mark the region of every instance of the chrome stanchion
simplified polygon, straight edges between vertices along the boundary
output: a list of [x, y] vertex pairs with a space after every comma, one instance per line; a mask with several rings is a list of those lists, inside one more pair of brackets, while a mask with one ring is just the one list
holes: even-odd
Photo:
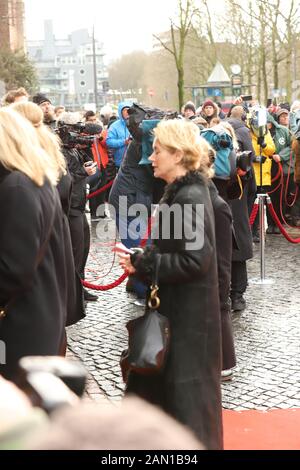
[[268, 198], [268, 194], [258, 194], [259, 206], [259, 216], [260, 238], [260, 279], [257, 278], [249, 280], [249, 283], [259, 285], [270, 285], [274, 283], [274, 280], [266, 278], [265, 259], [265, 214], [266, 202]]

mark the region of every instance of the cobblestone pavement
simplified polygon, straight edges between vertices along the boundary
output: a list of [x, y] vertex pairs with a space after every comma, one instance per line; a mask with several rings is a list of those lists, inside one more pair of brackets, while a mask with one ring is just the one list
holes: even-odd
[[[247, 308], [242, 314], [232, 314], [238, 364], [232, 381], [223, 385], [223, 408], [238, 410], [300, 407], [300, 287], [299, 245], [290, 244], [280, 235], [268, 235], [266, 247], [266, 268], [267, 276], [276, 282], [270, 286], [250, 284], [246, 294]], [[94, 399], [107, 397], [110, 401], [117, 402], [122, 398], [124, 388], [119, 366], [120, 353], [126, 347], [127, 337], [125, 325], [128, 320], [141, 314], [143, 309], [134, 305], [135, 297], [131, 294], [125, 293], [125, 283], [115, 289], [100, 293], [98, 302], [89, 303], [86, 318], [78, 324], [68, 328], [68, 340], [69, 350], [83, 362], [89, 372], [88, 395]], [[92, 226], [93, 244], [89, 261], [87, 277], [94, 280], [100, 276], [106, 276], [94, 282], [106, 284], [118, 278], [121, 272], [107, 243], [115, 238], [114, 222], [102, 222]], [[255, 245], [255, 258], [248, 263], [249, 279], [258, 278], [260, 273], [259, 245]], [[299, 230], [294, 232], [294, 236], [300, 236]]]

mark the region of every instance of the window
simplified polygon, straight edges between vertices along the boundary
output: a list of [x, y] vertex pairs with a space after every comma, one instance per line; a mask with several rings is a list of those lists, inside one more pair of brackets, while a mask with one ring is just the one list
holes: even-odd
[[81, 81], [80, 84], [81, 86], [85, 86], [86, 84], [86, 82], [85, 81]]
[[80, 72], [81, 75], [84, 75], [85, 74], [85, 70], [83, 69], [81, 69]]

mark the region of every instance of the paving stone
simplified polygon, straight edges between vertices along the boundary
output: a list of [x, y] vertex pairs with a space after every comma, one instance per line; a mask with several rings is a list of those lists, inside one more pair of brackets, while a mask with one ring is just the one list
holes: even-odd
[[[222, 384], [223, 407], [228, 409], [243, 410], [248, 409], [291, 408], [296, 406], [300, 407], [300, 357], [299, 353], [300, 337], [300, 292], [299, 288], [300, 268], [297, 258], [299, 251], [298, 245], [289, 244], [283, 237], [268, 236], [266, 248], [266, 275], [276, 281], [275, 285], [264, 287], [250, 283], [246, 293], [247, 309], [241, 314], [232, 314], [237, 360], [238, 364], [232, 381]], [[121, 375], [119, 363], [120, 352], [127, 347], [127, 334], [126, 325], [127, 321], [142, 314], [143, 310], [133, 304], [135, 297], [125, 292], [125, 283], [115, 289], [105, 292], [100, 292], [98, 302], [87, 303], [87, 315], [85, 319], [68, 329], [68, 344], [71, 351], [85, 364], [93, 379], [91, 387], [92, 392], [99, 387], [99, 396], [106, 396], [111, 402], [118, 403], [124, 394], [124, 385]], [[102, 282], [113, 282], [122, 273], [109, 248], [100, 244], [109, 239], [95, 237], [96, 227], [92, 226], [92, 255], [89, 259], [88, 267], [101, 275], [111, 272]], [[255, 258], [248, 263], [248, 280], [259, 277], [260, 264], [259, 247], [254, 246]], [[114, 237], [113, 223], [107, 226], [106, 236]], [[93, 281], [91, 272], [86, 276]], [[299, 237], [299, 231], [294, 235]]]

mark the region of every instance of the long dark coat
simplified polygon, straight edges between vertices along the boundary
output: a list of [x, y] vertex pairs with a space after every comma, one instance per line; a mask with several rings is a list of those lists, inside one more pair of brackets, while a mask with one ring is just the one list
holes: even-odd
[[[234, 247], [232, 258], [233, 261], [245, 261], [253, 257], [253, 245], [248, 213], [248, 200], [254, 200], [256, 192], [256, 187], [254, 174], [252, 172], [248, 181], [244, 185], [243, 195], [241, 200], [237, 199], [231, 200], [230, 202], [233, 218], [233, 222], [238, 249]], [[239, 145], [239, 149], [242, 151], [252, 151], [252, 157], [255, 158], [255, 152], [253, 148], [250, 132], [245, 123], [237, 119], [229, 119], [229, 122], [234, 128]]]
[[170, 351], [164, 372], [155, 378], [130, 374], [127, 386], [127, 393], [135, 393], [147, 400], [158, 405], [182, 423], [190, 427], [205, 446], [209, 449], [222, 449], [222, 423], [220, 382], [221, 364], [221, 340], [220, 313], [214, 223], [214, 215], [207, 183], [201, 175], [196, 173], [189, 173], [168, 186], [161, 202], [169, 206], [177, 203], [181, 207], [188, 203], [193, 209], [193, 217], [195, 216], [196, 204], [204, 204], [204, 224], [197, 225], [197, 236], [203, 227], [203, 246], [191, 249], [186, 244], [192, 241], [182, 236], [180, 240], [174, 238], [174, 221], [171, 222], [170, 239], [164, 239], [160, 236], [153, 247], [147, 247], [143, 255], [133, 256], [132, 261], [142, 279], [150, 279], [158, 252], [161, 252], [161, 263], [159, 275], [159, 296], [161, 300], [160, 312], [166, 315], [170, 321]]
[[134, 204], [143, 204], [150, 214], [150, 207], [152, 202], [153, 182], [153, 176], [152, 167], [149, 165], [138, 165], [141, 158], [141, 144], [133, 140], [129, 146], [125, 155], [121, 166], [110, 192], [109, 202], [115, 209], [117, 213], [120, 211], [120, 196], [127, 196], [127, 207], [129, 208]]
[[64, 337], [67, 312], [76, 311], [75, 298], [75, 273], [69, 233], [65, 217], [62, 210], [57, 190], [48, 183], [39, 188], [27, 176], [17, 171], [9, 172], [0, 166], [0, 218], [1, 222], [0, 239], [0, 306], [5, 307], [6, 315], [0, 322], [0, 339], [6, 344], [6, 365], [0, 365], [0, 373], [10, 379], [15, 379], [18, 360], [25, 355], [58, 355]]
[[214, 212], [215, 220], [216, 249], [217, 253], [218, 276], [219, 284], [219, 293], [221, 317], [222, 355], [222, 370], [230, 369], [236, 365], [236, 359], [232, 323], [230, 312], [229, 296], [230, 292], [231, 276], [231, 268], [233, 241], [232, 216], [230, 208], [226, 202], [220, 197], [214, 184], [211, 182], [209, 189]]

